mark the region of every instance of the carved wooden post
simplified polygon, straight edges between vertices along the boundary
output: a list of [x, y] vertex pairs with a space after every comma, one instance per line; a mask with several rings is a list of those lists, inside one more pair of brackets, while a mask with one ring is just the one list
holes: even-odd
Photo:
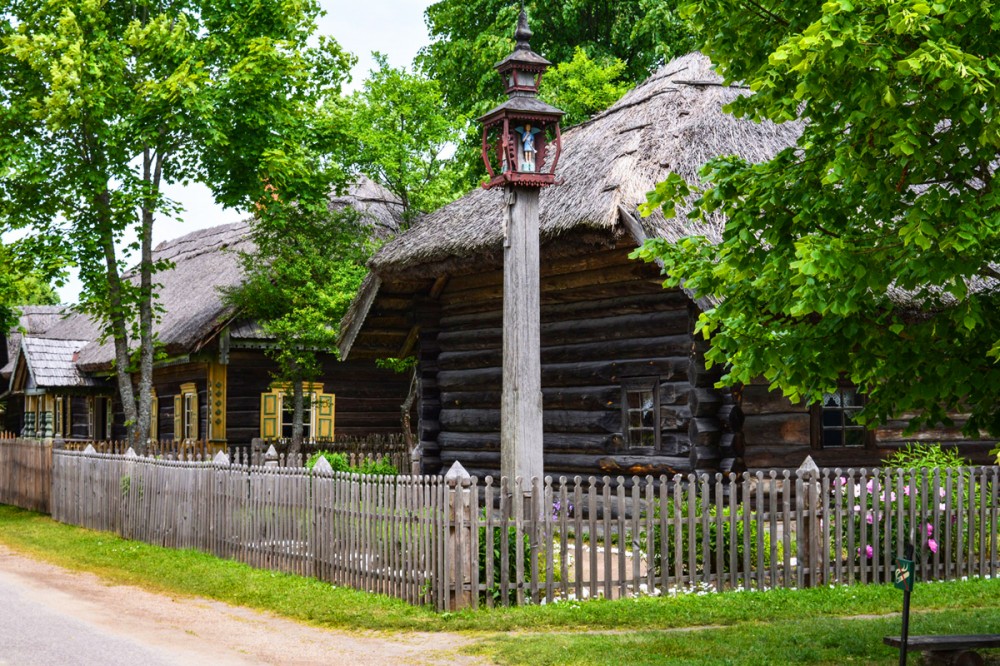
[[266, 452], [264, 458], [264, 467], [278, 467], [279, 458], [278, 454], [274, 446], [271, 444]]
[[503, 341], [503, 362], [501, 436], [501, 475], [511, 479], [521, 477], [525, 479], [539, 478], [543, 475], [541, 370], [540, 365], [540, 270], [539, 266], [538, 205], [539, 192], [538, 188], [508, 187], [506, 191], [510, 201], [510, 218], [504, 252]]
[[819, 568], [822, 560], [820, 556], [822, 523], [819, 514], [819, 468], [809, 455], [796, 472], [798, 479], [802, 482], [800, 486], [802, 495], [798, 501], [803, 509], [800, 513], [802, 520], [798, 528], [801, 534], [800, 542], [804, 548], [799, 554], [799, 565], [804, 574], [803, 581], [806, 588], [822, 584], [824, 573]]
[[[561, 150], [559, 122], [564, 112], [537, 99], [538, 85], [550, 63], [530, 48], [531, 33], [523, 6], [515, 33], [515, 51], [496, 65], [509, 99], [480, 118], [483, 125], [482, 157], [490, 177], [484, 188], [503, 187], [505, 203], [504, 220], [503, 365], [501, 415], [501, 475], [512, 481], [519, 476], [527, 481], [530, 495], [530, 480], [543, 476], [542, 433], [542, 404], [540, 356], [539, 193], [541, 188], [555, 184], [555, 170]], [[523, 516], [523, 499], [515, 501], [515, 515]]]
[[451, 561], [454, 567], [451, 573], [453, 588], [448, 592], [451, 596], [451, 608], [457, 610], [475, 605], [475, 596], [477, 591], [472, 589], [472, 573], [471, 568], [475, 562], [473, 558], [471, 476], [457, 460], [444, 477], [449, 488], [449, 499], [450, 527], [446, 545], [449, 556], [445, 561]]

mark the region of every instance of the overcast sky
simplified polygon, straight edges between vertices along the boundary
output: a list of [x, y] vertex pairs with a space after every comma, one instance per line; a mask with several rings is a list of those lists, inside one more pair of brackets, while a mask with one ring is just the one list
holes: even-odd
[[[358, 88], [374, 65], [371, 55], [371, 51], [379, 51], [387, 55], [390, 64], [397, 67], [410, 65], [418, 50], [429, 41], [423, 17], [424, 10], [434, 0], [318, 0], [327, 14], [319, 20], [318, 33], [334, 37], [344, 48], [357, 56], [358, 62], [352, 73], [351, 90]], [[182, 222], [166, 219], [158, 219], [154, 226], [154, 246], [162, 241], [172, 239], [198, 229], [239, 220], [242, 216], [240, 212], [223, 209], [215, 204], [208, 189], [200, 185], [191, 185], [186, 187], [176, 186], [165, 188], [167, 195], [181, 203], [185, 209]], [[74, 277], [58, 292], [63, 303], [71, 303], [77, 300], [80, 288], [79, 282]]]

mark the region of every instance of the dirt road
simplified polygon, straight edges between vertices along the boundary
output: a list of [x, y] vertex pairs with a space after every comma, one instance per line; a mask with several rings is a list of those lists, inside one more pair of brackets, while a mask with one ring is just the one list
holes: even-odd
[[134, 587], [109, 584], [92, 574], [74, 572], [32, 560], [0, 546], [0, 664], [22, 665], [55, 663], [158, 666], [169, 664], [285, 664], [292, 665], [325, 664], [376, 665], [411, 664], [485, 664], [454, 652], [470, 641], [458, 635], [417, 633], [397, 634], [349, 633], [316, 628], [262, 612], [204, 599], [156, 594]]

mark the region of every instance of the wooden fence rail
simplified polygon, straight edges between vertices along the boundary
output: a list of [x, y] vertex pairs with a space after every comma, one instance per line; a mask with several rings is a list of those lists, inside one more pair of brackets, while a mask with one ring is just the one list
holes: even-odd
[[908, 538], [916, 545], [917, 576], [927, 581], [998, 575], [999, 467], [976, 467], [938, 470], [860, 469], [661, 477], [544, 479], [521, 483], [471, 477], [371, 476], [282, 468], [56, 451], [53, 455], [51, 513], [58, 520], [169, 547], [196, 548], [264, 568], [300, 574], [441, 609], [550, 602], [555, 600], [673, 593], [684, 590], [795, 588], [813, 585], [887, 582]]

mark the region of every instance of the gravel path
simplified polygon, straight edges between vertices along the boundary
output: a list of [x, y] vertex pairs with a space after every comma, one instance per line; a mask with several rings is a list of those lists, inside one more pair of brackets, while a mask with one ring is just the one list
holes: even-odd
[[74, 572], [30, 559], [0, 546], [0, 663], [22, 666], [57, 663], [158, 666], [172, 664], [281, 664], [285, 665], [336, 664], [389, 666], [395, 664], [483, 664], [481, 660], [455, 653], [471, 640], [464, 637], [445, 633], [408, 633], [402, 634], [350, 633], [317, 628], [267, 613], [197, 597], [177, 597], [153, 593], [131, 586], [109, 584], [93, 574]]

